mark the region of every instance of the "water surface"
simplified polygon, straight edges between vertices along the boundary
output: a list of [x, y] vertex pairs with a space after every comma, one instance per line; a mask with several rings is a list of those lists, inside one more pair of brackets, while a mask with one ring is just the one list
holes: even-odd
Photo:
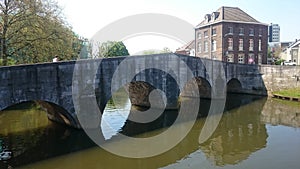
[[[14, 152], [14, 157], [6, 162], [0, 162], [0, 168], [11, 166], [15, 168], [30, 169], [59, 169], [92, 168], [102, 169], [112, 168], [145, 169], [164, 168], [168, 169], [197, 168], [239, 168], [280, 169], [284, 168], [295, 169], [300, 168], [300, 105], [296, 103], [285, 102], [272, 99], [260, 98], [244, 95], [235, 95], [227, 100], [227, 107], [216, 130], [210, 138], [202, 144], [198, 143], [199, 135], [206, 119], [199, 113], [199, 118], [185, 139], [172, 149], [158, 156], [138, 159], [120, 157], [110, 153], [96, 146], [86, 135], [83, 131], [70, 128], [48, 121], [45, 112], [35, 108], [23, 108], [19, 110], [7, 110], [0, 112], [0, 138], [5, 145]], [[163, 132], [176, 118], [176, 111], [166, 112], [153, 123], [140, 126], [126, 120], [131, 107], [128, 101], [121, 110], [115, 111], [113, 105], [108, 106], [103, 116], [109, 126], [102, 126], [103, 135], [109, 140], [117, 136], [119, 132], [134, 137], [149, 137]], [[119, 142], [110, 142], [111, 146], [127, 146], [126, 140]], [[201, 109], [208, 109], [210, 102], [201, 104]], [[185, 122], [179, 125], [185, 125], [190, 122]]]

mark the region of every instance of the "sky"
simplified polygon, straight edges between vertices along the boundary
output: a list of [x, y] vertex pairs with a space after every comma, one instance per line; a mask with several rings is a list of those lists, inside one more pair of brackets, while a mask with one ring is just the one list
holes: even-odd
[[[280, 25], [282, 42], [289, 41], [293, 41], [296, 39], [300, 39], [300, 7], [300, 1], [294, 0], [211, 0], [83, 0], [57, 0], [59, 5], [63, 8], [63, 12], [68, 22], [72, 27], [74, 32], [81, 36], [90, 39], [100, 30], [106, 26], [122, 18], [138, 14], [150, 13], [165, 14], [179, 18], [195, 26], [203, 20], [205, 14], [210, 14], [222, 6], [238, 7], [260, 22], [268, 24], [272, 23], [276, 23]], [[153, 49], [163, 49], [164, 47], [168, 47], [173, 51], [184, 44], [180, 42], [165, 36], [149, 34], [142, 35], [132, 36], [128, 39], [124, 40], [124, 42], [131, 55], [142, 50]]]

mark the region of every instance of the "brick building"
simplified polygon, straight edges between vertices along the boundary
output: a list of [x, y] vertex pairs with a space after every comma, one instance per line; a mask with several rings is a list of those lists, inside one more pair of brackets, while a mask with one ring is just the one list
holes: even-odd
[[201, 57], [237, 63], [250, 64], [263, 64], [267, 63], [268, 34], [268, 24], [261, 23], [240, 9], [236, 7], [221, 7], [216, 11], [211, 14], [205, 15], [205, 19], [195, 28], [195, 42], [196, 47], [195, 50], [196, 56]]

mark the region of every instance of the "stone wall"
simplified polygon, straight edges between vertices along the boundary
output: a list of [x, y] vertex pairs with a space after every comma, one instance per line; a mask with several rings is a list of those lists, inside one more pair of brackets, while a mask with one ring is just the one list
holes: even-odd
[[265, 86], [268, 92], [268, 95], [271, 96], [273, 91], [278, 91], [286, 89], [295, 88], [300, 87], [300, 67], [298, 66], [289, 66], [269, 65], [260, 65], [259, 67], [261, 75], [262, 73], [262, 78]]

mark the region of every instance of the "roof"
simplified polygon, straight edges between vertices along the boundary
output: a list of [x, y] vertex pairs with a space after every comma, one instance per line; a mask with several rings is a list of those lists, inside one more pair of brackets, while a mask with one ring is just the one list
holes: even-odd
[[183, 51], [187, 50], [194, 49], [194, 41], [196, 40], [193, 40], [189, 42], [183, 46], [177, 49], [176, 51]]
[[300, 40], [296, 40], [296, 41], [288, 46], [288, 48], [292, 48], [298, 46], [299, 46], [300, 42]]
[[229, 22], [238, 22], [249, 23], [253, 23], [262, 24], [262, 23], [258, 21], [242, 10], [240, 8], [236, 7], [228, 7], [222, 6], [216, 11], [211, 14], [207, 14], [205, 15], [205, 19], [199, 24], [195, 27], [200, 27], [224, 21]]

